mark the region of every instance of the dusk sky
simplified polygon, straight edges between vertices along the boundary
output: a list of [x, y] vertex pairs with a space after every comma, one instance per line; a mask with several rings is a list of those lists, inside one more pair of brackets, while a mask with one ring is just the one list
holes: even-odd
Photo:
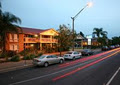
[[[71, 25], [68, 27], [72, 27], [72, 22], [71, 17], [75, 16], [86, 4], [86, 3], [90, 1], [90, 0], [2, 0], [2, 6], [4, 11], [8, 11], [19, 17], [22, 21], [21, 25], [20, 26], [24, 27], [33, 28], [46, 29], [51, 28], [58, 29], [60, 24], [64, 24], [68, 26], [69, 23]], [[75, 30], [78, 32], [82, 31], [85, 35], [92, 34], [93, 30], [94, 27], [101, 28], [108, 32], [108, 37], [110, 38], [114, 36], [120, 36], [120, 0], [91, 0], [93, 2], [93, 6], [91, 8], [87, 8], [81, 12], [81, 14], [76, 18], [75, 23]]]

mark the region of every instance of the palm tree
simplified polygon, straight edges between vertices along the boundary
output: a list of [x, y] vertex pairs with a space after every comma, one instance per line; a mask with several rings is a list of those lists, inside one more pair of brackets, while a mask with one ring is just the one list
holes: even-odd
[[[103, 28], [94, 28], [93, 30], [93, 34], [97, 35], [98, 39], [97, 38], [98, 42], [99, 42], [103, 45], [107, 44], [108, 41], [107, 37], [107, 33], [108, 35], [107, 31], [103, 31]], [[103, 37], [100, 37], [101, 36]]]
[[98, 29], [100, 28], [94, 28], [93, 30], [93, 34], [97, 35], [98, 39], [99, 38], [102, 32], [103, 28]]
[[97, 35], [98, 38], [100, 38], [100, 36], [105, 37], [107, 37], [107, 33], [108, 35], [107, 31], [103, 31], [103, 28], [94, 28], [93, 30], [93, 34]]
[[15, 24], [21, 23], [21, 22], [20, 18], [19, 18], [12, 14], [8, 12], [4, 12], [4, 14], [1, 9], [1, 3], [0, 5], [0, 37], [2, 41], [1, 42], [1, 43], [3, 47], [2, 46], [3, 53], [6, 52], [6, 49], [5, 49], [7, 41], [5, 40], [8, 38], [7, 33], [10, 32], [17, 33], [18, 34], [20, 30], [18, 29], [22, 29], [20, 27]]
[[101, 34], [103, 38], [107, 38], [107, 36], [108, 32], [106, 31], [102, 31]]

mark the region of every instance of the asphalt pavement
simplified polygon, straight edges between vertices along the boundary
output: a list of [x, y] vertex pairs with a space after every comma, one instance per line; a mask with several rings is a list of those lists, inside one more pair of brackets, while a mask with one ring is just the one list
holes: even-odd
[[[32, 65], [32, 60], [22, 60], [18, 62], [8, 62], [0, 63], [0, 73], [2, 73], [16, 70], [27, 68], [32, 66], [33, 64]], [[102, 52], [101, 51], [101, 49], [92, 49], [92, 52], [93, 50], [95, 54]], [[46, 53], [49, 54], [53, 54], [57, 55], [61, 54], [58, 52], [54, 52], [56, 53]], [[75, 49], [76, 51], [80, 51], [79, 52], [83, 50], [84, 49]], [[67, 52], [62, 52], [62, 55], [66, 53]]]
[[[87, 57], [85, 57], [78, 59], [74, 61], [65, 61], [65, 63], [61, 64], [51, 65], [48, 67], [47, 68], [43, 67], [30, 67], [22, 69], [9, 72], [4, 73], [0, 73], [0, 84], [3, 85], [108, 85], [120, 85], [120, 72], [118, 69], [120, 66], [120, 54], [119, 52], [120, 48], [118, 48], [116, 49], [104, 52]], [[109, 80], [111, 82], [108, 84]]]

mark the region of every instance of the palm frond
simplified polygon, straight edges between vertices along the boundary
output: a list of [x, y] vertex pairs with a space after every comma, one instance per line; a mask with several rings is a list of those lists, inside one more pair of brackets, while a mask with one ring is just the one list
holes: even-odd
[[5, 21], [6, 21], [10, 23], [14, 23], [21, 24], [21, 22], [20, 18], [19, 18], [12, 14], [8, 12], [7, 12], [3, 13], [4, 22]]

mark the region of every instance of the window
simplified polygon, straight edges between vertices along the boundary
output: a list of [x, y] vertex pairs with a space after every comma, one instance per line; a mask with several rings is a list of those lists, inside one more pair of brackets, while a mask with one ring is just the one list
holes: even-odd
[[10, 45], [10, 50], [14, 50], [14, 45]]
[[51, 58], [51, 56], [47, 56], [47, 58]]
[[19, 45], [15, 44], [11, 44], [10, 46], [10, 50], [15, 51], [17, 51], [19, 49]]
[[13, 42], [13, 36], [14, 35], [10, 34], [9, 35], [10, 42]]
[[14, 49], [15, 51], [18, 50], [18, 45], [14, 45]]
[[56, 55], [52, 55], [52, 58], [57, 58], [57, 56]]
[[74, 52], [74, 54], [80, 54], [78, 52]]
[[46, 57], [46, 56], [43, 55], [38, 58], [42, 59]]
[[16, 34], [14, 34], [14, 41], [17, 42], [18, 42], [18, 35]]
[[14, 39], [18, 39], [18, 35], [16, 34], [14, 34]]
[[12, 41], [18, 42], [18, 35], [16, 34], [9, 34], [9, 36], [10, 42], [14, 42]]

